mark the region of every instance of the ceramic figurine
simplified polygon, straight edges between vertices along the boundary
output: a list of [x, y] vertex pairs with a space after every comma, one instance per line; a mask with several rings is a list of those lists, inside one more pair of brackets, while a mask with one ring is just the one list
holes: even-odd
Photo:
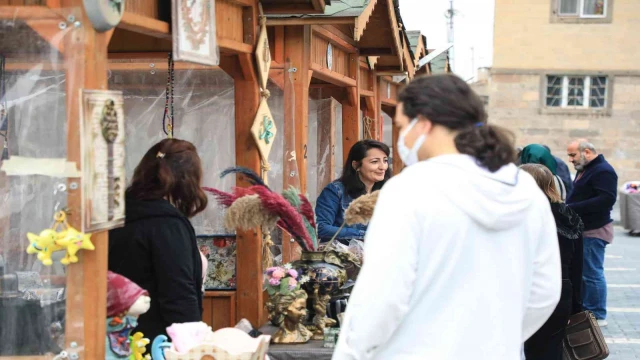
[[131, 332], [137, 325], [137, 320], [140, 315], [146, 313], [150, 307], [150, 299], [147, 291], [141, 288], [130, 280], [120, 275], [108, 271], [107, 312], [107, 330], [105, 359], [133, 359], [137, 360], [144, 359], [140, 351], [142, 346], [144, 353], [144, 345], [148, 344], [148, 340], [143, 338], [143, 334], [137, 333], [133, 336], [134, 344], [132, 342]]
[[270, 320], [279, 327], [278, 331], [272, 336], [272, 343], [284, 343], [288, 344], [305, 343], [309, 341], [313, 335], [302, 323], [307, 315], [307, 293], [303, 290], [296, 290], [285, 295], [279, 294], [271, 296], [267, 304]]
[[314, 284], [314, 303], [313, 307], [315, 311], [315, 314], [313, 320], [313, 324], [315, 328], [313, 338], [315, 340], [324, 340], [324, 329], [327, 327], [331, 327], [336, 325], [336, 321], [326, 316], [327, 312], [327, 306], [331, 298], [330, 294], [319, 294], [319, 284]]

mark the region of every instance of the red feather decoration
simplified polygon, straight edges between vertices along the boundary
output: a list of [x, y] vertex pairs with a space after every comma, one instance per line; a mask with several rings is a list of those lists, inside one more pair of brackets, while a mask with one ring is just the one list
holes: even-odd
[[234, 194], [224, 192], [213, 188], [207, 187], [203, 187], [202, 189], [207, 192], [208, 192], [213, 195], [217, 202], [224, 207], [228, 207], [239, 197]]
[[281, 218], [280, 224], [286, 226], [280, 226], [285, 230], [290, 233], [303, 249], [310, 251], [314, 249], [313, 243], [300, 214], [296, 210], [282, 195], [271, 191], [261, 186], [253, 186], [249, 188], [254, 191], [260, 198], [265, 209], [277, 215]]
[[302, 214], [309, 222], [314, 229], [316, 229], [315, 216], [315, 214], [312, 206], [310, 202], [307, 198], [307, 197], [302, 194], [298, 194], [301, 201], [300, 211]]

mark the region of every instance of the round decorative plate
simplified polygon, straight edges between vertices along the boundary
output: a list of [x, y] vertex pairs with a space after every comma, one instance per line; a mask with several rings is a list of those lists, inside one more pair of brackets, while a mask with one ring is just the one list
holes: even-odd
[[83, 0], [83, 4], [87, 15], [93, 26], [98, 32], [105, 32], [115, 27], [120, 21], [124, 12], [125, 0]]
[[332, 70], [332, 65], [333, 61], [332, 56], [333, 55], [332, 51], [332, 47], [331, 43], [329, 43], [327, 49], [327, 68], [330, 70]]

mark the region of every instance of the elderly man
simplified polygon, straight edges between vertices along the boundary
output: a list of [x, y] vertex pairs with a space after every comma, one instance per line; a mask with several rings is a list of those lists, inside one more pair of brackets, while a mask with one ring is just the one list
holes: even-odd
[[604, 267], [605, 247], [613, 241], [613, 228], [611, 216], [611, 212], [616, 200], [618, 178], [614, 169], [605, 159], [603, 155], [598, 154], [593, 144], [585, 139], [580, 139], [570, 143], [567, 149], [569, 159], [577, 171], [573, 186], [573, 190], [567, 200], [567, 204], [580, 215], [585, 226], [584, 237], [583, 298], [583, 308], [593, 312], [600, 326], [606, 326], [606, 305], [607, 291]]

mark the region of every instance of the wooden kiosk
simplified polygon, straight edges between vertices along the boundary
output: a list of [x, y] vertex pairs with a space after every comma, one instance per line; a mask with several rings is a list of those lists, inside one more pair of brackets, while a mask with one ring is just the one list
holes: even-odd
[[[112, 30], [97, 32], [87, 17], [82, 0], [0, 0], [0, 55], [4, 56], [4, 74], [7, 78], [6, 97], [7, 141], [8, 157], [58, 158], [74, 164], [81, 172], [80, 89], [118, 89], [125, 93], [125, 117], [132, 127], [128, 129], [132, 138], [162, 136], [159, 130], [167, 71], [167, 53], [172, 51], [170, 9], [158, 0], [127, 0], [121, 22]], [[271, 63], [269, 78], [284, 93], [284, 145], [295, 148], [298, 173], [294, 184], [307, 191], [307, 164], [306, 153], [310, 99], [332, 99], [329, 106], [341, 106], [342, 137], [330, 136], [317, 140], [334, 149], [341, 149], [344, 159], [351, 146], [363, 136], [382, 139], [382, 111], [393, 116], [399, 84], [393, 76], [414, 77], [416, 57], [399, 18], [398, 1], [390, 0], [349, 1], [308, 0], [291, 2], [263, 0], [262, 5], [267, 16]], [[13, 177], [0, 172], [0, 195], [12, 200], [0, 205], [0, 276], [29, 270], [39, 272], [44, 284], [63, 288], [61, 329], [56, 341], [74, 359], [103, 359], [105, 351], [106, 287], [108, 233], [104, 231], [91, 234], [96, 251], [81, 251], [79, 262], [57, 270], [38, 268], [33, 256], [26, 255], [26, 231], [35, 232], [47, 226], [54, 209], [61, 203], [70, 210], [70, 225], [78, 227], [81, 222], [83, 182], [77, 174], [56, 178], [34, 175]], [[175, 64], [176, 76], [188, 90], [176, 103], [178, 123], [175, 135], [206, 133], [209, 126], [220, 126], [232, 133], [228, 156], [222, 163], [215, 162], [216, 154], [208, 158], [213, 164], [208, 170], [212, 179], [219, 172], [224, 161], [260, 172], [263, 166], [250, 130], [260, 102], [260, 90], [255, 54], [259, 30], [259, 0], [215, 0], [217, 42], [220, 54], [220, 66], [208, 66], [179, 62]], [[224, 291], [206, 291], [204, 306], [204, 321], [216, 328], [231, 326], [244, 317], [257, 327], [266, 321], [262, 283], [262, 234], [257, 230], [236, 233], [236, 288]], [[4, 353], [0, 345], [0, 359], [51, 359], [57, 354], [41, 349], [39, 354]], [[201, 120], [215, 112], [218, 99], [228, 100], [228, 118], [215, 118], [215, 125]], [[336, 112], [330, 112], [317, 123], [334, 135]], [[285, 165], [283, 184], [293, 183], [287, 169], [286, 153], [276, 153], [272, 155]], [[283, 240], [283, 261], [293, 260], [296, 253], [289, 242]], [[127, 167], [134, 166], [141, 148], [134, 144], [127, 156]], [[317, 183], [329, 182], [339, 160], [328, 162], [329, 170]], [[0, 321], [0, 326], [13, 326], [18, 333], [22, 325]], [[207, 139], [201, 138], [200, 153], [206, 152]], [[193, 117], [206, 106], [209, 113]], [[41, 333], [42, 341], [51, 334]]]

